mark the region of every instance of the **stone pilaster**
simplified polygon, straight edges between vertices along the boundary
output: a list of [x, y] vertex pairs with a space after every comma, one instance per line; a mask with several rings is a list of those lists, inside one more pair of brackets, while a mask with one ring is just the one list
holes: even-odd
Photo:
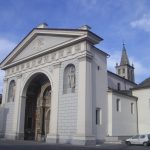
[[60, 67], [60, 63], [56, 63], [58, 64], [54, 64], [53, 71], [53, 76], [52, 91], [51, 106], [50, 122], [49, 133], [47, 136], [46, 142], [47, 141], [49, 143], [57, 143], [58, 137], [57, 133], [58, 131], [58, 109], [59, 93], [59, 81]]
[[4, 78], [3, 83], [3, 88], [2, 101], [2, 105], [6, 103], [7, 101], [7, 93], [8, 83], [8, 79], [6, 78]]
[[21, 98], [20, 94], [21, 84], [22, 75], [18, 75], [17, 77], [16, 84], [16, 88], [14, 102], [14, 107], [13, 122], [13, 130], [14, 138], [16, 139], [17, 138], [18, 139], [19, 130], [19, 126], [18, 122], [19, 124], [20, 109], [20, 104]]
[[86, 54], [79, 58], [79, 80], [78, 99], [78, 106], [77, 111], [78, 109], [77, 116], [77, 131], [75, 136], [74, 137], [73, 144], [82, 145], [91, 145], [95, 144], [95, 136], [93, 132], [93, 119], [92, 121], [93, 115], [92, 95], [92, 68], [91, 70], [92, 64], [92, 56]]
[[4, 78], [3, 83], [3, 90], [2, 99], [2, 103], [0, 109], [0, 116], [1, 120], [0, 123], [0, 138], [4, 138], [4, 130], [5, 126], [4, 128], [5, 124], [4, 122], [5, 110], [5, 103], [7, 103], [7, 94], [8, 80], [7, 78]]
[[19, 107], [18, 119], [17, 134], [17, 139], [24, 139], [24, 130], [25, 116], [25, 111], [26, 101], [26, 97], [24, 96], [20, 96]]

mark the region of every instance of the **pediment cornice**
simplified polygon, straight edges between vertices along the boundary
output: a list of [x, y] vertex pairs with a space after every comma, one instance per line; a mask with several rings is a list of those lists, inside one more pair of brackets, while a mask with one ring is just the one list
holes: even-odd
[[[80, 30], [76, 29], [72, 30], [62, 29], [44, 29], [34, 28], [22, 41], [18, 44], [6, 58], [2, 61], [0, 65], [1, 69], [3, 69], [8, 68], [8, 67], [22, 62], [29, 59], [37, 57], [41, 55], [43, 55], [49, 52], [50, 51], [55, 51], [57, 50], [65, 47], [83, 40], [87, 40], [94, 44], [95, 44], [99, 43], [102, 39], [93, 33], [87, 30]], [[15, 62], [13, 62], [14, 58], [23, 51], [25, 47], [29, 45], [38, 35], [56, 36], [61, 37], [72, 37], [72, 39], [59, 44], [54, 46], [50, 48], [45, 49], [42, 51], [38, 52], [35, 54], [22, 59]]]

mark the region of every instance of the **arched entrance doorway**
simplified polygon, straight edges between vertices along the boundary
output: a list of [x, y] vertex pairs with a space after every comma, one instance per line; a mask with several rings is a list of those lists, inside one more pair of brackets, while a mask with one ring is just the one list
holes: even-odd
[[24, 139], [26, 140], [30, 140], [45, 141], [47, 134], [49, 131], [50, 114], [51, 94], [51, 87], [50, 82], [48, 78], [45, 74], [41, 73], [37, 73], [29, 81], [26, 93], [26, 98], [25, 113], [24, 132]]

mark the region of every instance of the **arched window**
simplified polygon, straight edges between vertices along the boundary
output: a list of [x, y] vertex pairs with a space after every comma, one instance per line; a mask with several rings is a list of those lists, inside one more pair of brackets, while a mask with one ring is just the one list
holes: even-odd
[[8, 98], [8, 102], [13, 102], [15, 97], [15, 94], [16, 84], [14, 80], [12, 80], [9, 85]]
[[75, 66], [73, 64], [69, 64], [65, 69], [64, 71], [63, 86], [63, 92], [64, 94], [69, 93], [74, 93], [75, 91], [76, 82], [75, 71]]

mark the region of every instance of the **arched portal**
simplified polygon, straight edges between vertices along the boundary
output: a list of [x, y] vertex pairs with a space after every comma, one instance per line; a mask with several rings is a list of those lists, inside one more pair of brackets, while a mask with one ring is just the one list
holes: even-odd
[[24, 139], [27, 140], [31, 140], [44, 141], [46, 138], [48, 132], [49, 134], [49, 128], [51, 103], [51, 86], [50, 82], [48, 78], [45, 74], [41, 73], [36, 73], [29, 79], [28, 84], [26, 89], [26, 93], [25, 98], [26, 96], [25, 107], [25, 111], [24, 130]]

